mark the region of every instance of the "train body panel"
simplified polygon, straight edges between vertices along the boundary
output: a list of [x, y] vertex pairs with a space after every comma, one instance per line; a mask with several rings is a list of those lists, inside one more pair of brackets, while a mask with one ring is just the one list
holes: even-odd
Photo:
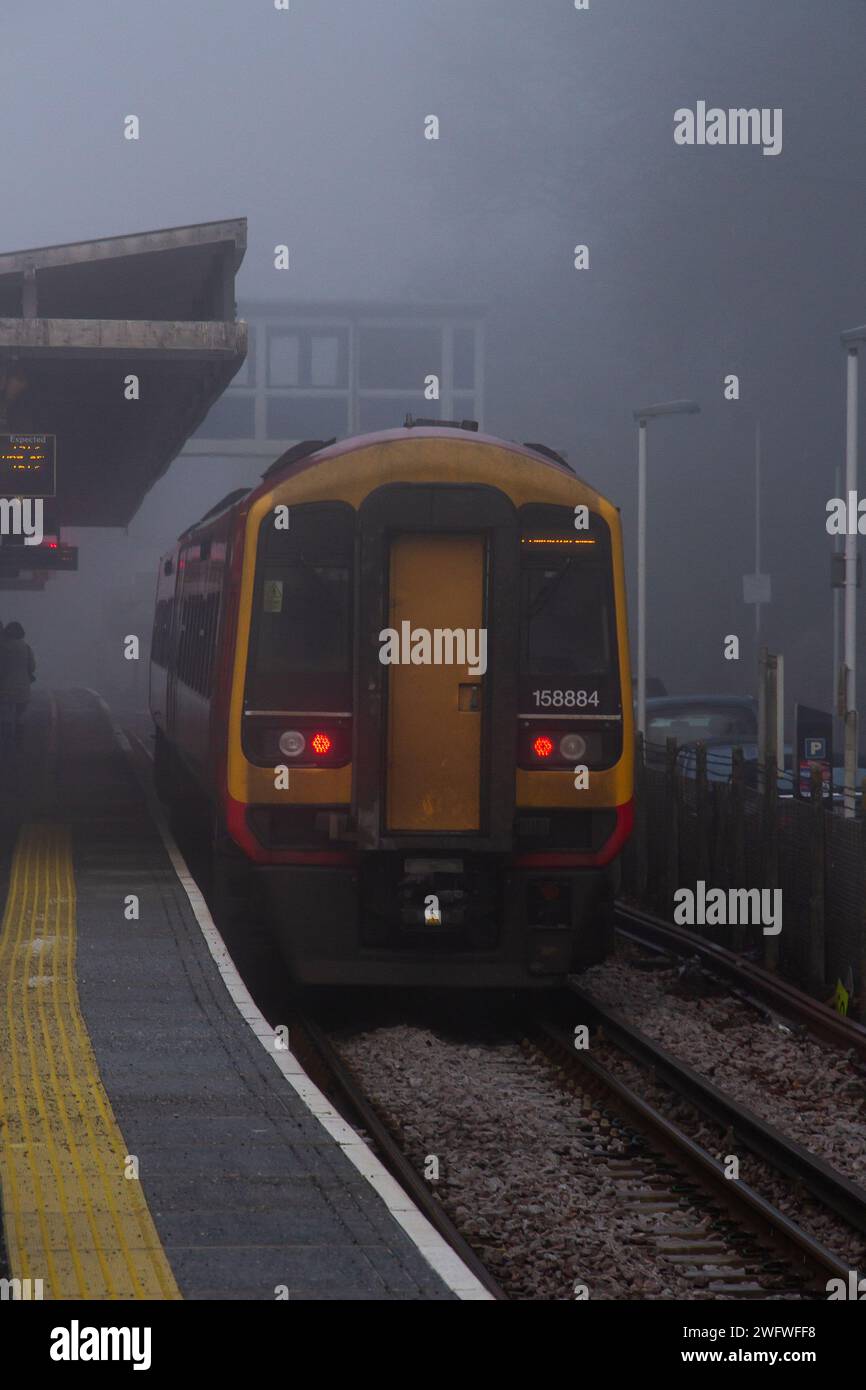
[[296, 977], [313, 983], [518, 985], [549, 982], [606, 950], [616, 858], [630, 830], [633, 738], [621, 531], [615, 507], [561, 464], [527, 448], [459, 430], [414, 428], [352, 440], [274, 465], [257, 488], [183, 534], [173, 555], [177, 587], [161, 572], [154, 646], [168, 673], [152, 671], [151, 701], [164, 759], [198, 786], [208, 800], [219, 838], [249, 863]]

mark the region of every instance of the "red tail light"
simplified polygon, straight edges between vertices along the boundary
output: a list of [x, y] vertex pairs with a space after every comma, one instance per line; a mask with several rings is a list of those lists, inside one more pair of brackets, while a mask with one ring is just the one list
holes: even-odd
[[540, 735], [533, 741], [533, 752], [539, 758], [546, 759], [552, 754], [554, 746], [552, 739], [546, 735]]
[[246, 713], [243, 720], [242, 735], [245, 756], [256, 766], [273, 767], [284, 764], [291, 768], [312, 768], [325, 769], [343, 767], [351, 761], [352, 751], [351, 715], [334, 715], [325, 727], [320, 722], [321, 712], [315, 720], [302, 714], [283, 718], [277, 713], [260, 714]]

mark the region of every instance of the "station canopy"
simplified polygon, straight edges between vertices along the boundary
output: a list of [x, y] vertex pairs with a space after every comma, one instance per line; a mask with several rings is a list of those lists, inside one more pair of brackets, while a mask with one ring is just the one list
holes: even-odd
[[[0, 380], [15, 376], [14, 390], [0, 395], [5, 414], [0, 430], [56, 435], [56, 515], [62, 525], [114, 527], [128, 524], [148, 490], [165, 471], [242, 365], [247, 345], [246, 325], [235, 320], [235, 277], [246, 247], [246, 219], [235, 219], [4, 254], [0, 255]], [[139, 399], [127, 399], [125, 383], [130, 374], [138, 378]]]

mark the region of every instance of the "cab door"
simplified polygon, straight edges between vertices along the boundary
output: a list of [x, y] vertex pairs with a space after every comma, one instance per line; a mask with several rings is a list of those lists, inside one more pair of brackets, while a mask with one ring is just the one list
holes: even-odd
[[[400, 637], [401, 662], [387, 666], [387, 722], [386, 829], [392, 833], [478, 833], [481, 828], [481, 778], [484, 707], [484, 674], [468, 672], [471, 656], [483, 651], [478, 637], [485, 623], [486, 542], [483, 535], [440, 533], [399, 534], [390, 539], [388, 624]], [[424, 655], [423, 636], [427, 633], [429, 662], [407, 662], [414, 648], [417, 656]], [[460, 633], [466, 645], [460, 662]]]

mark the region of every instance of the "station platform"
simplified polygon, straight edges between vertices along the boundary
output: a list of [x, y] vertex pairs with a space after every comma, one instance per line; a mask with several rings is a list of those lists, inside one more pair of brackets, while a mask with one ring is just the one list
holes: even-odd
[[3, 1222], [2, 1277], [32, 1282], [45, 1299], [220, 1299], [487, 1300], [490, 1296], [303, 1072], [252, 1002], [107, 710], [93, 692], [73, 691], [33, 698], [13, 762], [4, 772], [0, 837], [5, 846], [6, 903], [0, 933], [0, 1191]]

